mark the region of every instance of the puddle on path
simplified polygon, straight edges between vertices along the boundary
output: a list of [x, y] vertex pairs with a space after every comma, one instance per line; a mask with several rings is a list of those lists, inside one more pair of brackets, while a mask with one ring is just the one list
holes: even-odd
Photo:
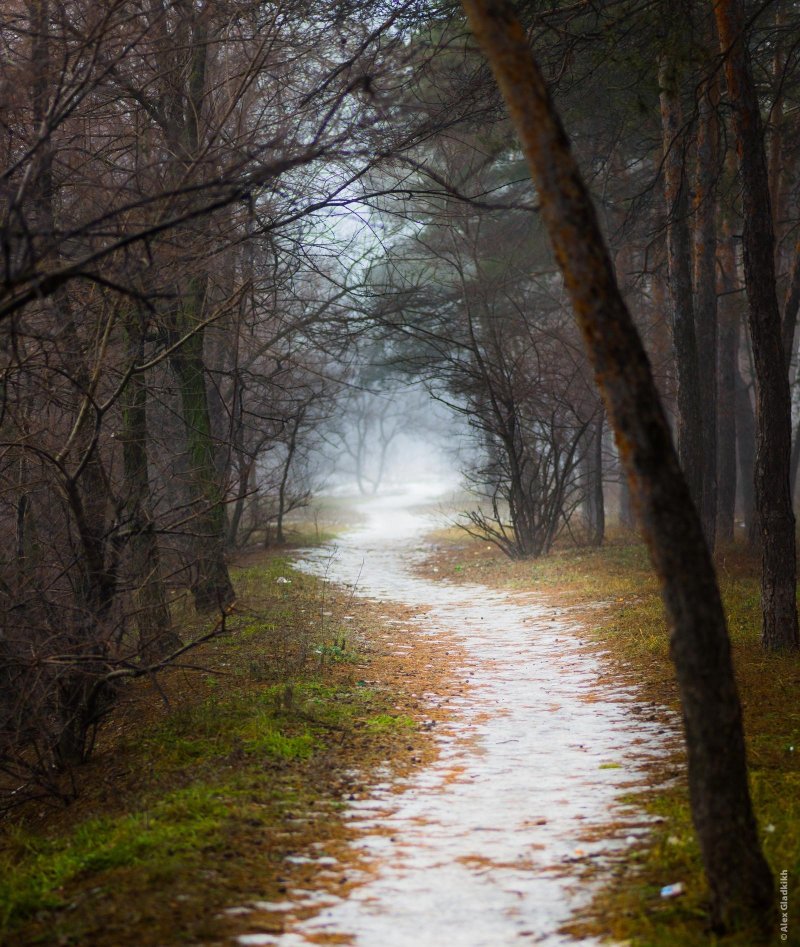
[[[385, 782], [368, 799], [352, 801], [346, 814], [354, 831], [354, 864], [325, 863], [355, 881], [344, 898], [332, 893], [290, 892], [286, 901], [271, 908], [284, 916], [285, 934], [251, 932], [238, 937], [239, 944], [293, 947], [321, 943], [376, 947], [500, 947], [515, 944], [576, 944], [557, 930], [589, 900], [577, 879], [576, 863], [618, 850], [647, 829], [642, 815], [614, 804], [622, 789], [640, 779], [643, 762], [650, 755], [660, 755], [671, 734], [631, 713], [632, 690], [600, 684], [602, 668], [596, 655], [580, 648], [580, 628], [550, 606], [476, 586], [425, 580], [413, 571], [425, 555], [421, 538], [432, 522], [412, 507], [431, 498], [419, 492], [378, 498], [364, 505], [367, 523], [339, 540], [335, 551], [312, 553], [301, 566], [338, 584], [356, 584], [357, 594], [425, 608], [416, 633], [435, 636], [440, 629], [456, 636], [466, 656], [453, 675], [464, 681], [463, 693], [449, 704], [455, 715], [451, 727], [441, 728], [439, 760], [402, 784]], [[621, 826], [615, 838], [586, 842], [590, 830], [613, 820]]]

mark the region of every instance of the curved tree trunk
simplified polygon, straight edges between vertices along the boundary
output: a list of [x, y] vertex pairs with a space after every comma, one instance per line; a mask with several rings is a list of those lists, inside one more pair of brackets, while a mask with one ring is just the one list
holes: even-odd
[[619, 291], [593, 207], [545, 83], [511, 3], [506, 0], [462, 0], [473, 30], [488, 58], [521, 141], [539, 196], [541, 209], [628, 474], [646, 541], [660, 581], [671, 628], [671, 652], [676, 669], [684, 717], [692, 813], [712, 894], [713, 921], [720, 927], [746, 920], [766, 925], [773, 892], [771, 873], [761, 851], [749, 794], [740, 706], [735, 684], [725, 619], [711, 559], [680, 467], [641, 341]]

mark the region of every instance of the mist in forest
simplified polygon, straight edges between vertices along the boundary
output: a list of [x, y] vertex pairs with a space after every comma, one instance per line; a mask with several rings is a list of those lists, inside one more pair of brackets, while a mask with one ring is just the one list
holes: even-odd
[[[481, 23], [485, 5], [358, 1], [317, 5], [220, 0], [85, 3], [78, 0], [9, 0], [0, 15], [0, 700], [0, 803], [30, 797], [71, 801], [78, 791], [74, 774], [95, 753], [96, 737], [131, 678], [152, 680], [205, 640], [225, 635], [237, 602], [236, 567], [249, 556], [286, 554], [295, 524], [310, 522], [327, 494], [373, 498], [423, 482], [453, 494], [460, 525], [509, 564], [543, 559], [556, 550], [600, 551], [645, 536], [685, 668], [686, 719], [703, 722], [715, 706], [721, 726], [698, 727], [694, 745], [709, 771], [730, 754], [734, 769], [714, 773], [717, 787], [739, 787], [722, 824], [751, 827], [743, 738], [714, 559], [732, 550], [761, 571], [760, 647], [797, 652], [795, 496], [800, 470], [800, 210], [798, 6], [731, 1], [684, 5], [676, 18], [651, 4], [487, 4], [516, 28], [517, 73]], [[726, 917], [738, 886], [765, 875], [759, 865], [711, 889]], [[746, 860], [716, 839], [702, 850], [707, 864], [740, 865]], [[519, 118], [533, 102], [539, 112], [528, 128]]]
[[462, 485], [465, 466], [475, 450], [468, 424], [450, 409], [435, 399], [423, 387], [387, 388], [377, 392], [358, 391], [343, 401], [342, 410], [323, 427], [322, 434], [324, 444], [319, 465], [319, 488], [321, 492], [350, 493], [366, 497], [403, 489], [409, 485], [427, 483], [431, 492], [455, 491]]

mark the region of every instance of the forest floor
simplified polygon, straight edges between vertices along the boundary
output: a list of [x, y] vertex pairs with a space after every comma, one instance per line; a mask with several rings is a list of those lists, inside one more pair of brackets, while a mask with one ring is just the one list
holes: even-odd
[[[640, 698], [639, 712], [651, 712], [667, 721], [669, 713], [679, 711], [677, 687], [668, 651], [668, 635], [661, 600], [645, 547], [630, 534], [612, 534], [602, 549], [562, 548], [537, 561], [511, 561], [495, 547], [466, 535], [462, 530], [449, 527], [428, 536], [435, 548], [419, 569], [445, 582], [474, 583], [507, 592], [532, 591], [557, 600], [584, 626], [611, 679], [633, 685]], [[623, 854], [599, 873], [600, 888], [586, 916], [569, 928], [577, 937], [598, 936], [645, 947], [670, 947], [712, 944], [749, 946], [757, 941], [751, 931], [718, 939], [707, 930], [707, 890], [692, 828], [681, 744], [662, 757], [645, 758], [650, 786], [631, 793], [629, 800], [655, 817], [645, 844]], [[765, 655], [760, 646], [759, 563], [738, 544], [718, 553], [717, 570], [727, 614], [739, 690], [743, 706], [753, 798], [766, 856], [777, 879], [781, 872], [787, 872], [791, 914], [800, 886], [800, 702], [800, 658], [796, 655]], [[800, 922], [790, 920], [788, 939], [779, 936], [776, 895], [775, 943], [800, 944]], [[661, 887], [680, 882], [685, 892], [676, 898], [660, 898]]]
[[[485, 943], [500, 947], [519, 941], [510, 928], [485, 941], [467, 918], [470, 908], [500, 910], [470, 889], [426, 921], [426, 884], [435, 894], [436, 870], [421, 871], [423, 889], [408, 889], [404, 872], [415, 867], [392, 833], [419, 825], [423, 841], [431, 837], [431, 819], [472, 815], [481, 767], [488, 768], [487, 788], [498, 826], [519, 817], [519, 794], [501, 804], [505, 768], [523, 770], [513, 790], [535, 796], [549, 772], [524, 768], [532, 749], [522, 745], [504, 760], [477, 746], [454, 758], [454, 745], [490, 737], [485, 719], [493, 716], [509, 729], [514, 707], [480, 704], [481, 666], [499, 665], [491, 644], [494, 625], [471, 654], [463, 636], [449, 633], [440, 616], [464, 614], [458, 587], [469, 583], [490, 610], [494, 603], [530, 637], [555, 635], [567, 666], [587, 651], [600, 673], [579, 700], [592, 717], [625, 691], [624, 714], [653, 721], [644, 728], [674, 732], [677, 701], [659, 596], [642, 545], [616, 536], [602, 550], [560, 550], [538, 562], [511, 562], [490, 546], [447, 528], [414, 545], [405, 601], [360, 584], [366, 558], [353, 545], [350, 582], [318, 554], [315, 575], [298, 572], [287, 555], [255, 550], [241, 557], [233, 574], [239, 597], [225, 637], [209, 642], [191, 655], [195, 670], [172, 670], [153, 685], [133, 684], [101, 731], [93, 760], [78, 773], [80, 797], [67, 808], [30, 803], [0, 824], [0, 943], [12, 945], [281, 945], [354, 943], [324, 920], [326, 905], [355, 906], [366, 921], [387, 925], [380, 900], [410, 897], [412, 926], [434, 925], [421, 941], [388, 919], [389, 937], [358, 939], [370, 947], [442, 943], [434, 924], [451, 925], [451, 944]], [[675, 740], [665, 740], [656, 753], [643, 742], [638, 777], [614, 782], [629, 765], [613, 745], [579, 746], [587, 764], [580, 777], [600, 799], [600, 818], [575, 813], [568, 785], [556, 788], [555, 807], [523, 820], [524, 832], [542, 841], [531, 846], [516, 829], [510, 844], [526, 845], [530, 856], [502, 861], [502, 833], [488, 831], [485, 806], [463, 833], [474, 849], [454, 849], [459, 875], [443, 875], [443, 883], [485, 882], [487, 875], [507, 876], [514, 896], [519, 880], [558, 853], [564, 818], [585, 820], [559, 866], [527, 909], [546, 914], [570, 886], [596, 892], [566, 924], [554, 923], [552, 944], [608, 937], [642, 947], [713, 944], [750, 947], [750, 934], [716, 941], [705, 928], [705, 890]], [[772, 870], [788, 870], [790, 898], [800, 882], [800, 711], [794, 696], [800, 683], [798, 659], [764, 656], [759, 649], [756, 564], [738, 550], [721, 555], [719, 565], [746, 719], [754, 798]], [[513, 668], [505, 677], [490, 670], [488, 680], [518, 704], [528, 681]], [[647, 815], [643, 832], [602, 802], [610, 791], [623, 806]], [[442, 589], [439, 619], [413, 595]], [[458, 846], [454, 822], [430, 845]], [[661, 899], [660, 888], [680, 881], [686, 891], [679, 898]], [[572, 688], [569, 668], [555, 668], [556, 687]], [[365, 828], [370, 814], [380, 823], [386, 812], [388, 829]], [[380, 888], [381, 865], [391, 867], [388, 887]], [[426, 793], [445, 807], [425, 810]], [[534, 937], [521, 918], [519, 936]], [[570, 752], [563, 739], [554, 759]], [[548, 709], [565, 696], [548, 694]], [[184, 634], [203, 625], [188, 619]], [[786, 943], [799, 943], [795, 924]], [[464, 922], [454, 927], [447, 910]]]
[[[285, 556], [257, 551], [232, 571], [239, 599], [228, 624], [230, 634], [192, 651], [191, 663], [201, 670], [161, 674], [157, 689], [144, 682], [131, 686], [101, 731], [93, 758], [76, 774], [80, 795], [69, 807], [30, 803], [0, 823], [0, 943], [126, 947], [185, 943], [226, 944], [250, 931], [279, 933], [284, 925], [280, 907], [287, 890], [314, 889], [351, 834], [341, 816], [346, 802], [369, 797], [373, 785], [390, 775], [398, 779], [426, 765], [436, 752], [429, 726], [446, 712], [421, 705], [418, 689], [446, 693], [450, 687], [443, 641], [421, 640], [400, 658], [395, 652], [414, 610], [363, 601], [294, 570]], [[335, 871], [325, 881], [326, 888], [344, 895], [350, 883], [349, 871]]]

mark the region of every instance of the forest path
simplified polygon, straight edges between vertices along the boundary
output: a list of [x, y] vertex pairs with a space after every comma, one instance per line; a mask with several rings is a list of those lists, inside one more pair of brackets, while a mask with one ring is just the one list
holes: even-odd
[[[367, 799], [350, 801], [346, 815], [354, 835], [352, 865], [331, 857], [320, 860], [330, 873], [359, 877], [345, 899], [320, 892], [290, 892], [281, 908], [287, 911], [285, 934], [242, 935], [240, 944], [299, 947], [313, 942], [378, 947], [493, 947], [529, 943], [552, 945], [576, 942], [558, 931], [587, 902], [590, 894], [580, 880], [582, 864], [602, 864], [602, 856], [632, 843], [647, 828], [642, 814], [614, 802], [624, 789], [640, 782], [646, 756], [663, 752], [663, 724], [644, 721], [631, 711], [635, 693], [602, 680], [602, 662], [582, 641], [582, 627], [540, 596], [504, 594], [479, 586], [422, 578], [420, 566], [428, 550], [423, 536], [435, 526], [430, 517], [414, 508], [432, 498], [423, 486], [364, 503], [365, 524], [338, 540], [335, 549], [309, 554], [299, 566], [338, 584], [355, 585], [355, 594], [425, 609], [418, 621], [418, 635], [451, 635], [458, 644], [452, 676], [465, 684], [457, 699], [450, 701], [451, 723], [437, 730], [440, 749], [437, 761], [402, 783], [388, 779]], [[320, 907], [311, 917], [292, 919], [292, 906], [315, 903]], [[598, 831], [613, 821], [615, 829], [598, 840]], [[442, 695], [425, 694], [434, 707]]]

